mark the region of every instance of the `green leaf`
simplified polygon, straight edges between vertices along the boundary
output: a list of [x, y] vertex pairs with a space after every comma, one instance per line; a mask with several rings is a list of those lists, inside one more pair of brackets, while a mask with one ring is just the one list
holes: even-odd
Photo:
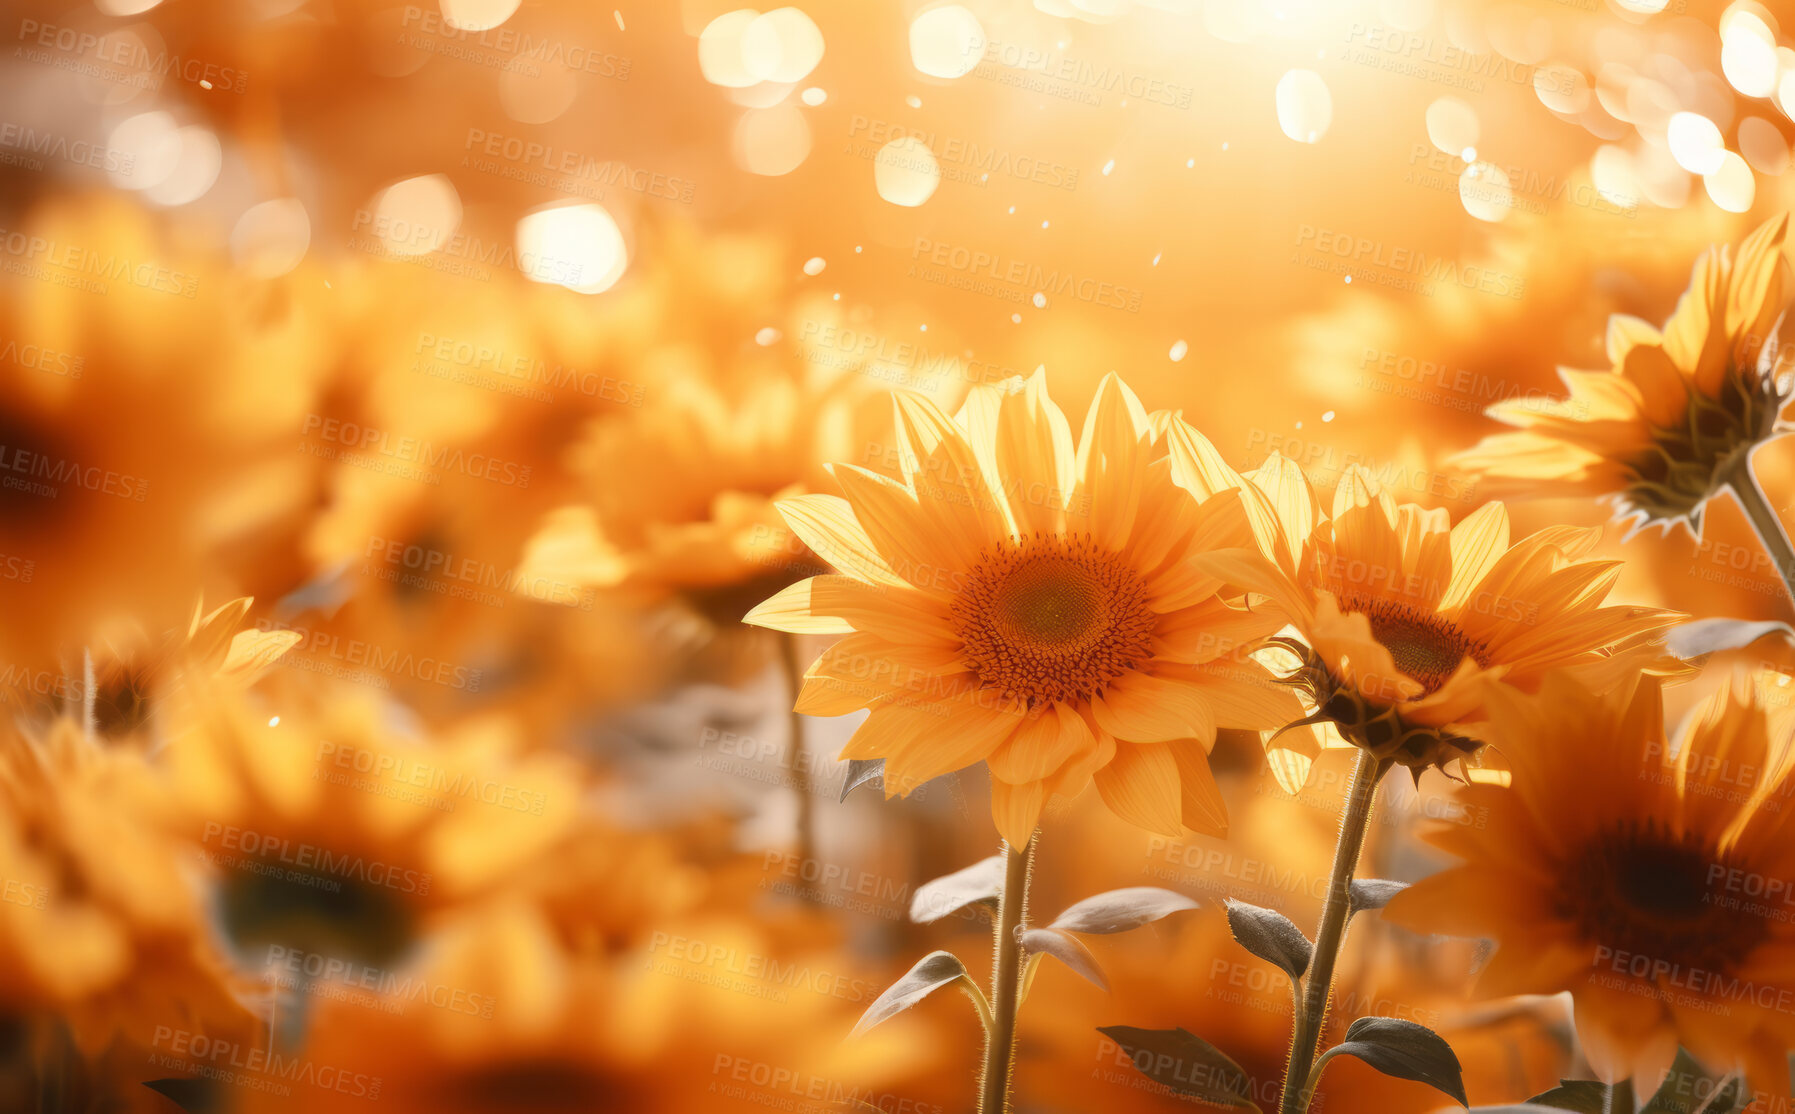
[[1019, 937], [1022, 946], [1029, 952], [1054, 956], [1084, 978], [1106, 991], [1111, 989], [1095, 957], [1084, 943], [1064, 929], [1048, 928], [1025, 930]]
[[953, 873], [930, 881], [918, 887], [912, 899], [909, 916], [913, 923], [926, 924], [935, 922], [961, 909], [982, 901], [995, 901], [1000, 895], [1004, 882], [1005, 864], [1002, 856], [992, 856]]
[[1300, 979], [1309, 966], [1312, 946], [1297, 926], [1282, 914], [1270, 909], [1231, 899], [1226, 900], [1228, 922], [1235, 940], [1254, 955], [1277, 965], [1293, 980]]
[[1177, 912], [1199, 908], [1199, 903], [1183, 894], [1157, 887], [1130, 887], [1098, 894], [1075, 903], [1056, 918], [1050, 927], [1067, 931], [1097, 934], [1111, 934], [1128, 931]]
[[1246, 1072], [1223, 1052], [1184, 1029], [1150, 1030], [1124, 1026], [1111, 1026], [1097, 1029], [1127, 1053], [1140, 1073], [1176, 1093], [1223, 1105], [1259, 1109], [1250, 1099], [1252, 1084]]
[[1326, 1051], [1316, 1063], [1311, 1079], [1311, 1087], [1326, 1062], [1336, 1055], [1351, 1055], [1389, 1076], [1425, 1083], [1452, 1097], [1462, 1106], [1467, 1106], [1459, 1061], [1446, 1041], [1426, 1027], [1406, 1020], [1382, 1017], [1366, 1017], [1355, 1020], [1349, 1027], [1344, 1042]]
[[850, 1034], [850, 1038], [857, 1036], [916, 1004], [937, 990], [962, 980], [976, 992], [977, 988], [969, 978], [962, 962], [949, 951], [937, 951], [926, 956], [880, 995], [867, 1009]]
[[1349, 915], [1364, 911], [1381, 909], [1397, 894], [1408, 888], [1409, 883], [1380, 879], [1352, 880], [1349, 890]]

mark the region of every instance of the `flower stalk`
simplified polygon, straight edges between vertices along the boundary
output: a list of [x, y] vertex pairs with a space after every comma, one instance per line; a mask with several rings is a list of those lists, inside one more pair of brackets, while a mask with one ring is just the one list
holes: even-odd
[[1795, 600], [1795, 549], [1785, 528], [1758, 481], [1750, 460], [1750, 451], [1741, 451], [1735, 461], [1723, 474], [1723, 484], [1732, 491], [1768, 555], [1772, 560], [1787, 592]]
[[1334, 970], [1350, 911], [1350, 886], [1362, 850], [1376, 789], [1391, 763], [1361, 748], [1342, 819], [1320, 924], [1309, 967], [1303, 977], [1303, 992], [1293, 1023], [1293, 1033], [1279, 1114], [1301, 1114], [1308, 1109], [1316, 1080], [1310, 1078], [1322, 1032], [1322, 1024], [1330, 998]]
[[991, 1023], [987, 1031], [978, 1114], [1006, 1114], [1012, 1078], [1017, 1017], [1021, 993], [1023, 951], [1019, 937], [1026, 922], [1028, 888], [1036, 839], [1033, 835], [1021, 849], [1004, 843], [1005, 876], [994, 933], [994, 958], [991, 1001]]

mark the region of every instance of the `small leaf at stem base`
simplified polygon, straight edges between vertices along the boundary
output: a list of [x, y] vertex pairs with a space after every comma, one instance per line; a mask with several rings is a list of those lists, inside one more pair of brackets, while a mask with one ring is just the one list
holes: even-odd
[[1103, 990], [1108, 991], [1110, 987], [1095, 957], [1081, 940], [1064, 930], [1049, 927], [1041, 929], [1030, 929], [1021, 933], [1020, 938], [1023, 947], [1029, 952], [1051, 955]]
[[888, 988], [869, 1006], [850, 1034], [851, 1039], [916, 1004], [935, 991], [963, 979], [972, 985], [962, 961], [948, 951], [937, 951], [926, 956]]
[[1293, 980], [1300, 979], [1309, 966], [1313, 946], [1296, 925], [1282, 914], [1273, 910], [1228, 898], [1226, 905], [1229, 925], [1235, 940], [1249, 952], [1278, 966]]

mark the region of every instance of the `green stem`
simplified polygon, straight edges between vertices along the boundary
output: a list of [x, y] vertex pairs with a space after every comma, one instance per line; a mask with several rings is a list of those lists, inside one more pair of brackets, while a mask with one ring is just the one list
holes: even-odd
[[1740, 454], [1735, 464], [1723, 474], [1725, 485], [1731, 490], [1750, 522], [1761, 543], [1774, 564], [1787, 592], [1795, 599], [1795, 549], [1785, 528], [1758, 481], [1748, 451]]
[[978, 1109], [979, 1114], [1006, 1114], [1012, 1077], [1017, 1015], [1020, 999], [1023, 950], [1018, 937], [1026, 920], [1028, 887], [1036, 839], [1032, 837], [1022, 849], [1004, 845], [1005, 877], [995, 929], [991, 1021], [987, 1036]]
[[[781, 656], [789, 696], [789, 742], [787, 756], [789, 783], [795, 796], [797, 852], [801, 863], [814, 862], [814, 791], [809, 769], [805, 759], [803, 717], [795, 708], [803, 680], [804, 668], [797, 635], [787, 633], [780, 636]], [[816, 903], [818, 896], [813, 888], [807, 885], [802, 889], [805, 900]]]
[[1312, 1093], [1311, 1074], [1330, 997], [1334, 970], [1349, 915], [1350, 885], [1363, 845], [1376, 789], [1389, 765], [1361, 748], [1343, 814], [1320, 925], [1309, 966], [1303, 981], [1305, 995], [1293, 1021], [1293, 1033], [1279, 1114], [1300, 1114], [1307, 1110]]

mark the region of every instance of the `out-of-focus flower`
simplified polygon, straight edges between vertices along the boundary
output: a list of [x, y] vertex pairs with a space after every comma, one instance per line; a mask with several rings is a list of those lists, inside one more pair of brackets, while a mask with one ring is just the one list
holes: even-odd
[[[793, 1100], [827, 1107], [867, 1099], [882, 1108], [935, 1109], [908, 1092], [904, 1080], [933, 1057], [937, 1041], [925, 1032], [890, 1029], [848, 1044], [839, 1040], [860, 996], [877, 992], [870, 984], [832, 982], [840, 957], [784, 954], [783, 947], [746, 922], [677, 925], [628, 958], [565, 949], [541, 914], [525, 904], [502, 902], [456, 919], [404, 973], [407, 984], [441, 989], [442, 1008], [414, 1006], [398, 1011], [333, 998], [322, 1005], [313, 1038], [298, 1056], [376, 1089], [380, 1107], [408, 1114], [497, 1114], [516, 1110], [751, 1111]], [[244, 1094], [255, 1114], [351, 1108], [357, 1099], [295, 1089], [292, 1095]], [[714, 970], [711, 948], [737, 969]], [[812, 978], [835, 989], [821, 994], [809, 989]]]
[[1173, 480], [1170, 463], [1135, 395], [1113, 375], [1099, 386], [1076, 451], [1066, 421], [1038, 375], [1024, 383], [976, 389], [956, 420], [914, 394], [897, 395], [901, 483], [848, 464], [833, 470], [847, 497], [809, 494], [779, 505], [794, 531], [841, 572], [800, 581], [754, 609], [746, 621], [791, 632], [847, 634], [808, 669], [797, 710], [822, 716], [872, 709], [842, 756], [884, 760], [886, 794], [906, 793], [931, 778], [984, 760], [992, 773], [992, 808], [999, 831], [1016, 847], [1027, 843], [1050, 796], [1074, 796], [1093, 780], [1110, 808], [1143, 827], [1176, 836], [1184, 826], [1219, 832], [1227, 820], [1205, 757], [1218, 729], [1271, 727], [1296, 708], [1256, 662], [1228, 658], [1238, 643], [1275, 630], [1276, 618], [1235, 608], [1218, 594], [1219, 581], [1189, 566], [1192, 554], [1251, 541], [1251, 531], [1237, 491], [1199, 500]]
[[1666, 1073], [1680, 1044], [1714, 1069], [1746, 1068], [1758, 1087], [1781, 1087], [1791, 1029], [1787, 1015], [1765, 1005], [1789, 994], [1795, 931], [1761, 901], [1764, 886], [1792, 874], [1787, 802], [1795, 791], [1785, 677], [1746, 674], [1703, 704], [1672, 759], [1667, 753], [1658, 683], [1651, 678], [1598, 695], [1555, 673], [1535, 697], [1492, 691], [1492, 735], [1514, 758], [1512, 786], [1474, 785], [1464, 789], [1466, 804], [1488, 816], [1488, 823], [1437, 829], [1428, 838], [1465, 862], [1422, 881], [1392, 900], [1385, 917], [1420, 931], [1494, 938], [1499, 944], [1477, 987], [1484, 997], [1570, 992], [1584, 1054], [1604, 1079], [1634, 1078], [1648, 1092]]
[[87, 681], [27, 706], [31, 710], [49, 708], [61, 714], [85, 717], [86, 728], [103, 740], [130, 738], [149, 727], [160, 706], [177, 695], [188, 678], [207, 687], [243, 688], [252, 684], [300, 639], [294, 632], [242, 629], [253, 600], [242, 596], [207, 613], [199, 603], [184, 633], [169, 632], [156, 647], [150, 647], [139, 628], [99, 637], [91, 650], [92, 693], [86, 692]]
[[1744, 240], [1735, 256], [1724, 247], [1711, 248], [1696, 263], [1690, 286], [1662, 331], [1633, 316], [1612, 316], [1607, 334], [1608, 371], [1560, 371], [1571, 396], [1562, 400], [1519, 399], [1495, 404], [1486, 413], [1520, 432], [1493, 434], [1454, 462], [1481, 475], [1536, 494], [1571, 492], [1606, 498], [1636, 524], [1689, 522], [1699, 531], [1704, 503], [1742, 468], [1753, 449], [1773, 434], [1790, 390], [1779, 364], [1775, 332], [1783, 314], [1788, 267], [1783, 254], [1787, 215], [1768, 220]]
[[533, 540], [526, 566], [537, 576], [608, 588], [628, 587], [662, 598], [677, 592], [720, 621], [734, 621], [754, 602], [817, 568], [806, 551], [791, 552], [772, 500], [803, 491], [818, 474], [818, 462], [851, 450], [851, 404], [837, 384], [812, 389], [790, 374], [772, 374], [719, 387], [696, 377], [658, 384], [654, 400], [640, 411], [597, 421], [573, 452], [572, 469], [584, 479], [587, 502], [557, 510]]
[[[1485, 718], [1484, 697], [1495, 682], [1531, 692], [1550, 669], [1566, 669], [1600, 692], [1632, 677], [1664, 657], [1654, 639], [1681, 616], [1651, 608], [1601, 605], [1619, 573], [1619, 562], [1583, 560], [1600, 537], [1599, 529], [1549, 528], [1510, 545], [1508, 512], [1501, 503], [1488, 503], [1453, 526], [1444, 510], [1397, 503], [1365, 470], [1355, 467], [1338, 487], [1331, 517], [1322, 517], [1316, 497], [1293, 463], [1276, 455], [1251, 477], [1278, 510], [1278, 529], [1261, 535], [1269, 554], [1243, 550], [1198, 557], [1198, 564], [1229, 582], [1266, 597], [1287, 616], [1303, 641], [1284, 640], [1303, 663], [1295, 677], [1319, 708], [1312, 719], [1334, 723], [1350, 742], [1416, 771], [1472, 755], [1480, 744], [1476, 724]], [[1299, 731], [1284, 746], [1311, 757], [1320, 739]]]
[[61, 719], [39, 739], [8, 732], [0, 742], [0, 994], [4, 1015], [31, 1028], [65, 1021], [82, 1056], [96, 1056], [118, 1040], [151, 1047], [157, 1027], [179, 1023], [196, 1032], [236, 1030], [252, 1022], [227, 968], [211, 941], [200, 893], [189, 873], [186, 844], [169, 833], [171, 795], [165, 778], [134, 751], [101, 747], [71, 719]]
[[215, 693], [193, 703], [176, 727], [166, 754], [182, 809], [183, 829], [216, 873], [219, 914], [236, 951], [255, 969], [280, 950], [373, 964], [391, 964], [417, 944], [435, 913], [505, 886], [520, 865], [559, 846], [570, 830], [580, 788], [570, 760], [545, 754], [514, 760], [519, 744], [499, 719], [470, 720], [456, 735], [428, 744], [407, 721], [403, 710], [376, 692], [354, 691], [354, 686], [315, 683], [300, 693], [272, 688], [269, 701], [256, 702]]

